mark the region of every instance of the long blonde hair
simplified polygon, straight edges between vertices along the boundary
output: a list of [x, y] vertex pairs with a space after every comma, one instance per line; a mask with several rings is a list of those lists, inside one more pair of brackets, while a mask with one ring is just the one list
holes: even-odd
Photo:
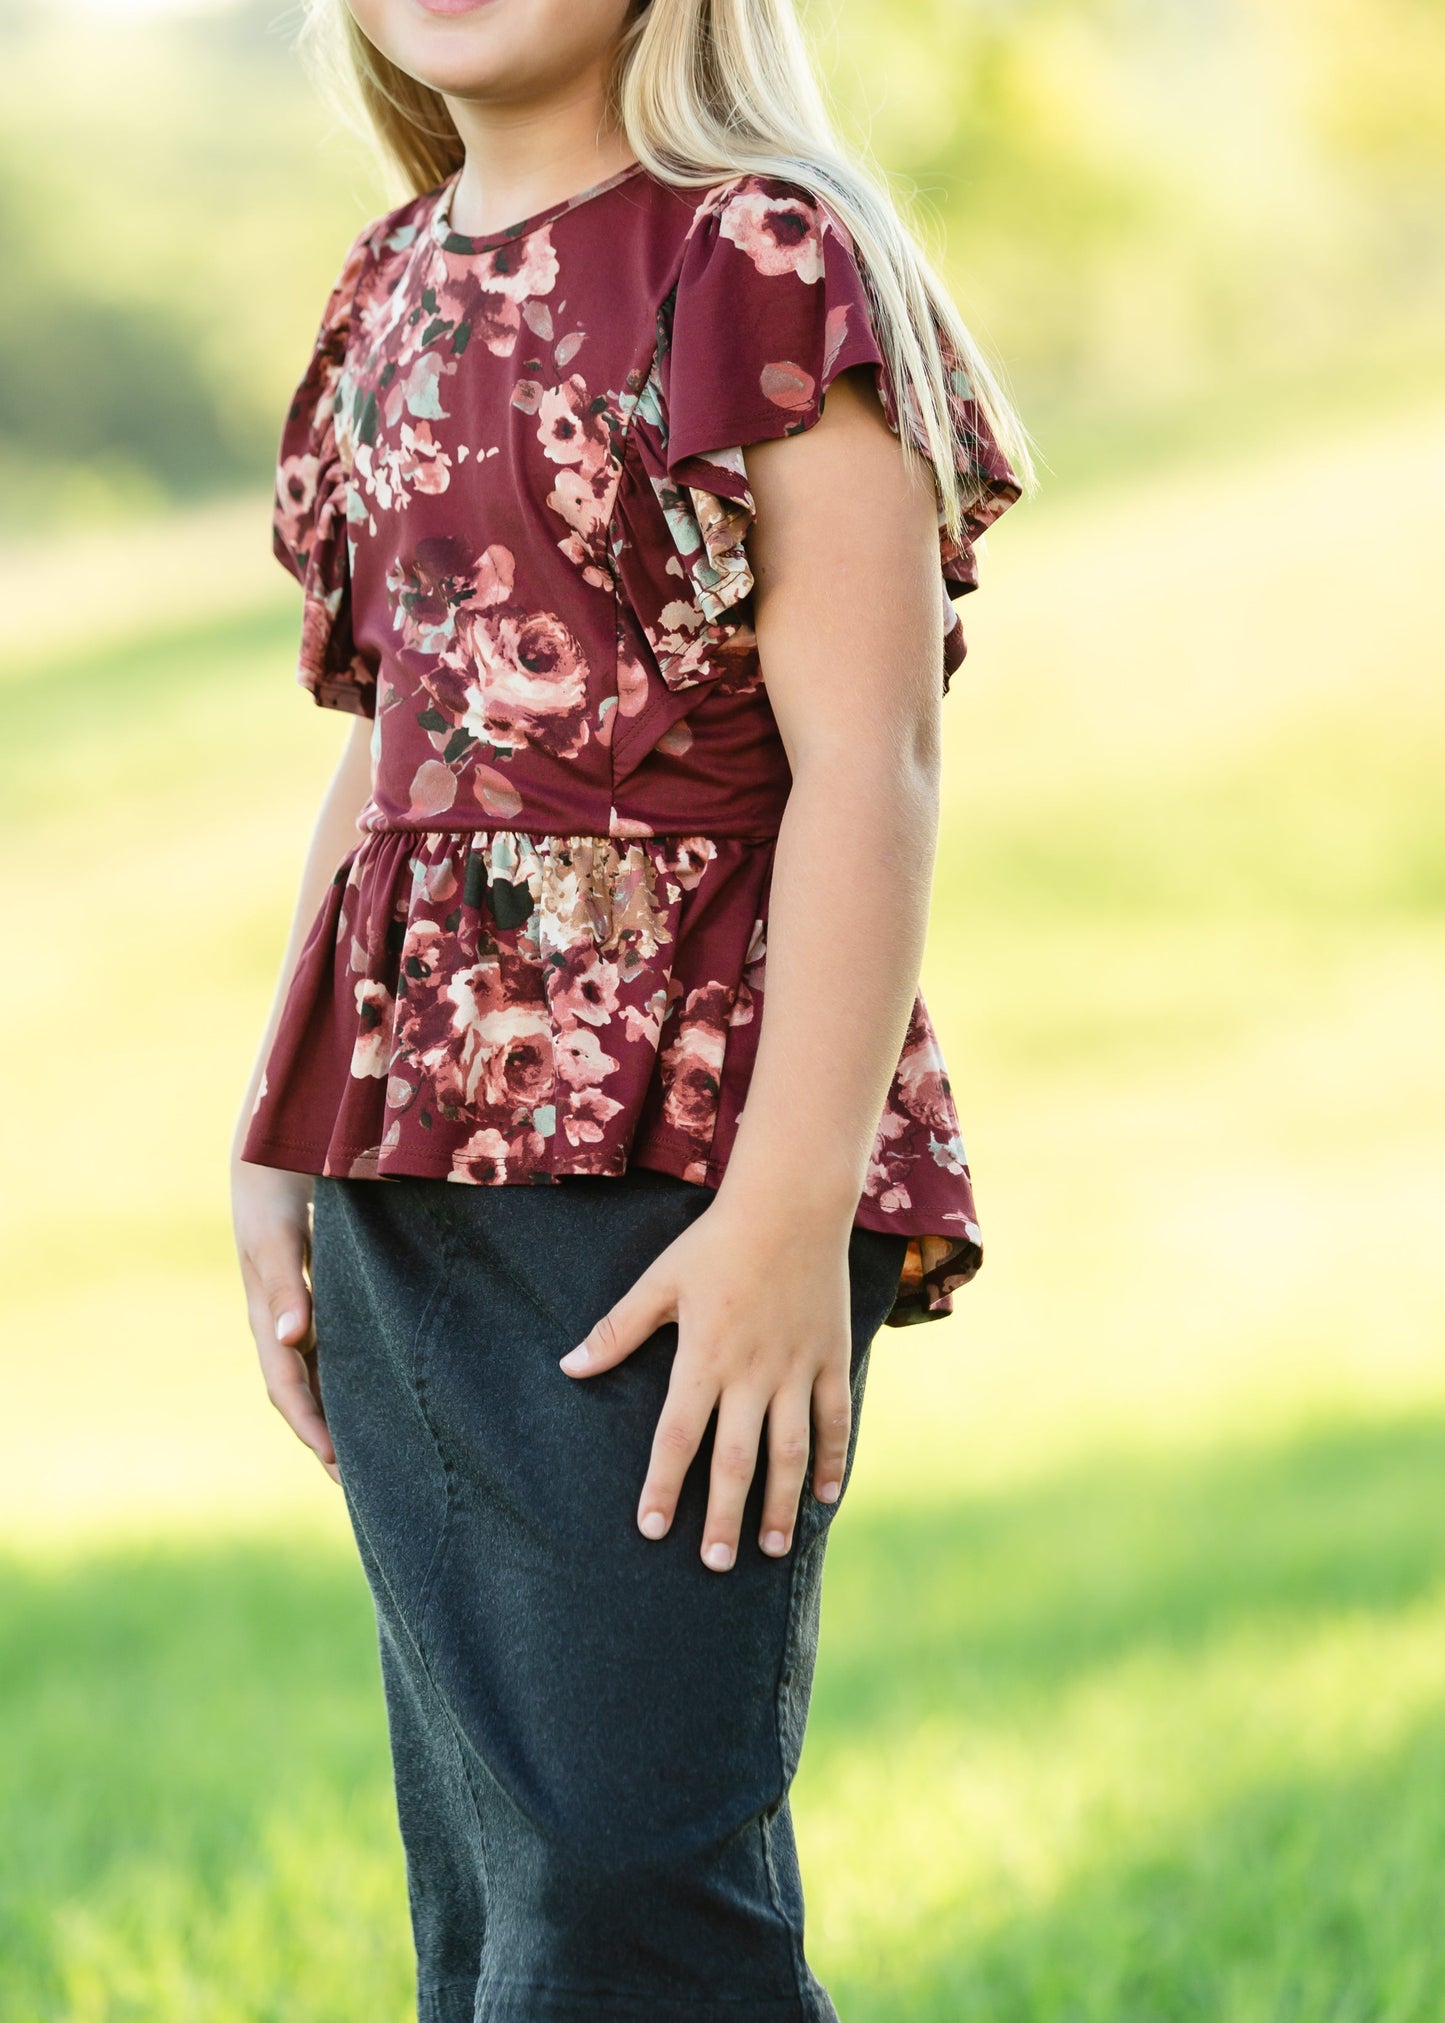
[[[943, 522], [954, 539], [962, 538], [965, 514], [982, 490], [967, 483], [974, 463], [960, 408], [965, 398], [974, 399], [1027, 494], [1037, 488], [1027, 432], [883, 181], [846, 148], [836, 133], [793, 0], [636, 0], [613, 65], [610, 107], [638, 160], [658, 179], [684, 187], [707, 187], [746, 173], [794, 182], [832, 211], [847, 231], [859, 256], [889, 377], [913, 423], [899, 432], [910, 461], [920, 438], [934, 471]], [[398, 68], [372, 44], [342, 0], [307, 0], [302, 43], [324, 86], [349, 120], [368, 132], [414, 195], [436, 187], [463, 164], [465, 149], [442, 96]]]

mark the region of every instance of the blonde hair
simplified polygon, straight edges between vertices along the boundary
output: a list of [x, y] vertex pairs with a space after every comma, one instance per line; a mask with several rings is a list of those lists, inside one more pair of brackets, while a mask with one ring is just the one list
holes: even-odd
[[[1027, 494], [1037, 487], [1027, 432], [883, 181], [846, 149], [836, 131], [792, 0], [637, 0], [615, 56], [610, 107], [638, 160], [660, 181], [702, 189], [744, 174], [778, 177], [802, 188], [838, 217], [859, 257], [890, 382], [913, 424], [899, 433], [910, 461], [921, 438], [936, 479], [943, 523], [955, 541], [963, 535], [965, 514], [985, 488], [966, 484], [976, 466], [960, 403], [973, 398]], [[442, 95], [403, 72], [372, 44], [342, 0], [305, 0], [304, 47], [324, 86], [352, 123], [367, 131], [415, 195], [435, 187], [463, 165], [464, 149]]]

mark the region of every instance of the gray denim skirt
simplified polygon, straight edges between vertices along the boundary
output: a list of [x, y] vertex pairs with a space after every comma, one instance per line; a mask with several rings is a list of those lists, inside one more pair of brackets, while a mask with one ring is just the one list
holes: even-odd
[[[764, 1469], [752, 1485], [734, 1570], [719, 1576], [700, 1562], [712, 1433], [692, 1467], [669, 1536], [649, 1542], [634, 1519], [678, 1334], [669, 1323], [616, 1369], [579, 1383], [557, 1361], [713, 1199], [710, 1189], [637, 1166], [619, 1177], [573, 1178], [549, 1187], [317, 1178], [312, 1259], [320, 1382], [352, 1524], [375, 1605], [401, 1837], [405, 1849], [421, 2023], [836, 2023], [836, 2011], [805, 1959], [803, 1897], [788, 1799], [803, 1737], [816, 1652], [823, 1553], [836, 1512], [805, 1489], [792, 1551], [776, 1560], [758, 1547]], [[853, 1439], [856, 1443], [869, 1347], [894, 1298], [908, 1238], [856, 1228], [851, 1232]]]

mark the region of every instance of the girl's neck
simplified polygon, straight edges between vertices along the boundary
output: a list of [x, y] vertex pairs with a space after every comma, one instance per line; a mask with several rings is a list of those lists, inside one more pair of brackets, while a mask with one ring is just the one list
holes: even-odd
[[464, 145], [465, 159], [449, 208], [449, 222], [456, 232], [475, 237], [498, 231], [620, 171], [636, 158], [623, 129], [607, 118], [599, 79], [579, 79], [566, 96], [518, 103], [483, 103], [448, 97], [447, 104]]

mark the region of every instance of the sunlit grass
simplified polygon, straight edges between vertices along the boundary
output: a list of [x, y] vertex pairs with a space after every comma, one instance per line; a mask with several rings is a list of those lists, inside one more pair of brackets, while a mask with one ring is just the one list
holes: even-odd
[[[1439, 1517], [1445, 1419], [1420, 1416], [1207, 1459], [1079, 1466], [1030, 1491], [940, 1499], [932, 1509], [873, 1514], [833, 1545], [827, 1645], [796, 1802], [813, 1909], [813, 1945], [846, 2017], [857, 2019], [1228, 2017], [1430, 2017], [1443, 1957], [1433, 1887], [1445, 1849], [1445, 1542]], [[369, 1602], [343, 1546], [263, 1533], [244, 1539], [40, 1556], [0, 1567], [0, 1718], [28, 1747], [5, 1757], [0, 1802], [26, 1829], [0, 1849], [0, 2015], [183, 2023], [405, 2015], [405, 1892], [392, 1819]]]
[[[1445, 1832], [1445, 1545], [1439, 1513], [1440, 1421], [1331, 1433], [1190, 1466], [1139, 1463], [1072, 1470], [1036, 1492], [874, 1520], [830, 1596], [831, 1660], [803, 1784], [809, 1853], [829, 1878], [821, 1930], [862, 2016], [1120, 2017], [1433, 2014], [1374, 2006], [1385, 1988], [1413, 1971], [1419, 2000], [1443, 1957], [1427, 1906]], [[876, 1625], [886, 1612], [891, 1637], [880, 1651]], [[917, 1806], [899, 1806], [898, 1790], [927, 1795]], [[1363, 2005], [1335, 2006], [1352, 1982]]]
[[[1445, 1378], [1438, 1234], [1445, 1211], [1441, 766], [1445, 743], [1432, 564], [1445, 530], [1445, 420], [1430, 413], [1340, 444], [1003, 523], [964, 616], [973, 651], [948, 703], [949, 787], [926, 989], [954, 1076], [985, 1227], [987, 1264], [941, 1327], [883, 1332], [873, 1351], [858, 1469], [833, 1543], [815, 1716], [797, 1792], [816, 1957], [848, 2023], [1434, 2023], [1443, 1967], [1432, 1883], [1445, 1859]], [[280, 586], [218, 594], [216, 619], [135, 605], [105, 634], [103, 597], [62, 659], [31, 629], [1, 697], [0, 789], [19, 985], [7, 1088], [6, 1410], [0, 1422], [1, 1692], [0, 2023], [326, 2023], [405, 2015], [408, 1937], [368, 1605], [335, 1491], [274, 1418], [255, 1381], [228, 1247], [224, 1153], [278, 955], [310, 812], [345, 730], [293, 688], [294, 613]], [[1339, 459], [1374, 474], [1384, 506], [1339, 537]]]

